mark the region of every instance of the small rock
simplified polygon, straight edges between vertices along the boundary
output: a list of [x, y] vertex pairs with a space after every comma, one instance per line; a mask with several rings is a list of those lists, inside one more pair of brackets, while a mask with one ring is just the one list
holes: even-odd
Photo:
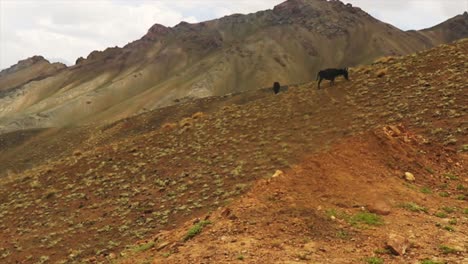
[[368, 208], [367, 208], [369, 212], [374, 213], [380, 215], [389, 215], [391, 211], [391, 208], [386, 202], [377, 200], [368, 206]]
[[408, 181], [415, 181], [415, 178], [413, 174], [409, 172], [405, 172], [405, 179]]
[[408, 239], [400, 235], [394, 233], [390, 233], [387, 240], [386, 244], [389, 250], [390, 249], [394, 255], [403, 255], [405, 254], [407, 249], [410, 247], [410, 243]]
[[276, 170], [274, 174], [273, 173], [272, 178], [278, 177], [283, 175], [284, 174], [283, 171], [279, 170]]
[[221, 214], [223, 217], [229, 217], [231, 213], [231, 210], [228, 208], [227, 208], [223, 210]]
[[164, 248], [169, 245], [169, 242], [163, 242], [159, 244], [156, 249], [159, 251], [160, 250]]

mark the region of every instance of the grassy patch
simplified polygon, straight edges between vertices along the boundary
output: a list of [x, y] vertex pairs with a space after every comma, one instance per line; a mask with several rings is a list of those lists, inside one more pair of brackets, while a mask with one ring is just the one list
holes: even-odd
[[449, 185], [447, 184], [449, 183], [446, 183], [442, 184], [438, 187], [441, 189], [447, 189]]
[[131, 251], [136, 252], [142, 252], [147, 250], [153, 247], [154, 247], [155, 243], [154, 241], [150, 241], [150, 242], [144, 244], [138, 245], [130, 249]]
[[434, 170], [433, 169], [429, 167], [425, 167], [425, 170], [431, 174], [434, 174]]
[[452, 207], [445, 207], [447, 206], [440, 208], [447, 213], [449, 214], [455, 212], [456, 210], [456, 208]]
[[443, 176], [451, 180], [457, 180], [458, 178], [458, 176], [451, 173], [447, 173], [443, 174]]
[[411, 202], [410, 202], [402, 205], [401, 207], [407, 210], [414, 212], [423, 212], [427, 213], [428, 211], [428, 209], [426, 207], [418, 205], [418, 204]]
[[449, 197], [449, 193], [447, 192], [441, 192], [440, 191], [439, 196], [444, 197]]
[[326, 214], [329, 218], [331, 217], [335, 217], [341, 219], [345, 219], [345, 220], [349, 219], [349, 215], [344, 212], [336, 210], [337, 209], [328, 209], [330, 210], [326, 210]]
[[450, 247], [446, 245], [440, 245], [439, 247], [440, 251], [444, 254], [453, 254], [458, 252], [458, 250], [454, 248]]
[[443, 229], [450, 232], [455, 232], [455, 229], [451, 226], [444, 226]]
[[432, 191], [431, 189], [427, 187], [424, 187], [420, 189], [421, 192], [425, 194], [429, 194], [433, 192]]
[[365, 263], [370, 264], [383, 264], [384, 262], [384, 260], [378, 257], [370, 257], [365, 259]]
[[200, 221], [189, 229], [186, 235], [185, 235], [183, 240], [186, 241], [187, 241], [191, 239], [197, 235], [201, 232], [204, 226], [211, 224], [211, 222], [209, 221]]
[[412, 190], [416, 190], [417, 188], [415, 185], [405, 182], [404, 181], [403, 185], [408, 188]]
[[344, 230], [340, 230], [336, 233], [336, 237], [342, 239], [349, 239], [350, 235], [349, 233]]
[[444, 212], [437, 212], [436, 211], [435, 216], [441, 218], [446, 218], [447, 216], [448, 215]]
[[373, 213], [365, 212], [360, 212], [350, 218], [349, 222], [353, 225], [366, 224], [366, 225], [377, 226], [382, 225], [384, 222], [382, 218], [378, 215]]
[[423, 260], [419, 263], [422, 264], [444, 264], [445, 262], [436, 261], [428, 259], [424, 259], [426, 260]]

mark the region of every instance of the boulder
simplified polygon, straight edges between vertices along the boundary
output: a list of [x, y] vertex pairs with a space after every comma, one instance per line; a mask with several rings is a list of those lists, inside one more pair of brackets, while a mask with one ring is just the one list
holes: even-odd
[[386, 202], [377, 200], [372, 203], [368, 205], [367, 210], [372, 213], [374, 213], [380, 215], [389, 215], [391, 211], [391, 208]]
[[390, 233], [389, 235], [386, 243], [387, 247], [393, 254], [398, 255], [404, 255], [409, 247], [410, 247], [410, 243], [408, 239], [405, 237], [394, 233]]

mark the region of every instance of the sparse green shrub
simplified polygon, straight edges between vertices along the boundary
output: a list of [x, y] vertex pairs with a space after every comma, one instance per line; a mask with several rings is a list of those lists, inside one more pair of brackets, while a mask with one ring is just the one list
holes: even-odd
[[425, 169], [428, 173], [433, 174], [434, 174], [434, 170], [433, 169], [429, 167], [425, 167]]
[[443, 212], [439, 212], [435, 213], [435, 216], [441, 218], [446, 218], [447, 216], [447, 214]]
[[440, 251], [444, 254], [450, 254], [457, 253], [458, 251], [457, 249], [450, 247], [446, 245], [440, 245], [439, 247]]
[[333, 216], [334, 217], [341, 219], [345, 219], [345, 220], [349, 219], [349, 215], [344, 212], [336, 210], [337, 209], [328, 209], [327, 211], [326, 209], [326, 214], [329, 218]]
[[442, 209], [443, 210], [447, 213], [450, 214], [456, 211], [456, 208], [454, 207], [443, 206]]
[[456, 230], [451, 226], [444, 226], [443, 229], [450, 232], [454, 232]]
[[350, 223], [354, 225], [365, 224], [367, 225], [378, 226], [383, 224], [383, 219], [378, 215], [373, 213], [365, 212], [360, 212], [350, 218]]
[[421, 187], [421, 192], [425, 194], [429, 194], [433, 192], [432, 191], [431, 189], [427, 187], [423, 187], [422, 189]]
[[445, 173], [443, 176], [451, 180], [457, 180], [458, 178], [458, 176], [451, 173]]
[[449, 193], [447, 192], [441, 192], [440, 191], [439, 196], [444, 197], [449, 197]]
[[424, 207], [412, 202], [410, 202], [402, 205], [402, 208], [406, 209], [413, 212], [423, 212], [427, 213], [428, 211], [429, 210], [425, 207]]
[[153, 247], [154, 247], [155, 243], [154, 241], [151, 241], [149, 242], [135, 246], [136, 247], [131, 248], [131, 251], [136, 252], [142, 252], [147, 250]]
[[468, 150], [468, 144], [465, 144], [461, 146], [461, 151], [463, 152], [467, 152]]
[[366, 258], [365, 261], [366, 263], [371, 264], [383, 264], [384, 262], [384, 260], [378, 257], [368, 257], [370, 258]]
[[445, 262], [434, 261], [432, 260], [427, 259], [423, 260], [419, 263], [422, 264], [444, 264]]
[[186, 241], [190, 240], [191, 239], [197, 235], [201, 232], [204, 226], [211, 224], [211, 222], [209, 221], [201, 221], [197, 223], [193, 226], [193, 227], [189, 229], [183, 240]]
[[350, 235], [349, 234], [349, 233], [344, 230], [339, 230], [336, 234], [337, 237], [341, 239], [348, 239]]

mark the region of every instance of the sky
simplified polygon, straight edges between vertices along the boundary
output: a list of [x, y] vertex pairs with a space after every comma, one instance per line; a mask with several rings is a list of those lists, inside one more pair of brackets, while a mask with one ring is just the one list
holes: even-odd
[[[71, 65], [81, 56], [86, 57], [92, 50], [103, 50], [108, 47], [123, 46], [142, 37], [153, 24], [157, 23], [172, 27], [182, 21], [194, 23], [212, 19], [235, 13], [249, 13], [272, 8], [285, 0], [237, 0], [233, 1], [217, 0], [0, 0], [0, 69], [6, 68], [16, 63], [20, 60], [36, 55], [41, 55], [52, 62], [59, 61]], [[341, 0], [345, 3], [350, 3], [361, 8], [376, 18], [404, 30], [425, 28], [430, 27], [456, 15], [468, 10], [468, 0]]]

